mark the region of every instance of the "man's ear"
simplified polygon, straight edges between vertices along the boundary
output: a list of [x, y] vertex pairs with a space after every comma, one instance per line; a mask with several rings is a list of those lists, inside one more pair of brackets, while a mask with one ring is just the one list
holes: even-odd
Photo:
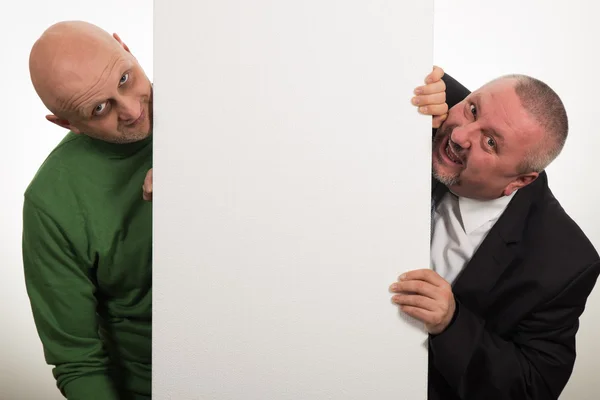
[[121, 39], [118, 35], [119, 34], [113, 33], [113, 36], [125, 50], [131, 54], [131, 52], [128, 47]]
[[517, 179], [513, 180], [504, 190], [503, 195], [507, 196], [511, 194], [515, 191], [524, 187], [535, 181], [540, 174], [536, 172], [531, 172], [524, 174], [520, 175]]
[[53, 123], [66, 129], [71, 131], [76, 134], [80, 134], [81, 133], [78, 129], [71, 125], [71, 124], [68, 120], [62, 119], [52, 114], [50, 114], [46, 116], [47, 120]]

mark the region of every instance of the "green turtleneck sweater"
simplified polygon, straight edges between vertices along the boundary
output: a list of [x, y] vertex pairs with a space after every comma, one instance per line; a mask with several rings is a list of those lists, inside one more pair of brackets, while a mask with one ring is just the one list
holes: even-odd
[[152, 214], [151, 203], [142, 200], [142, 185], [146, 174], [152, 165], [152, 137], [136, 143], [120, 145], [94, 140], [86, 136], [69, 133], [47, 158], [25, 192], [23, 215], [23, 256], [25, 280], [35, 322], [47, 363], [54, 366], [53, 371], [58, 387], [69, 400], [120, 400], [149, 398], [151, 391]]

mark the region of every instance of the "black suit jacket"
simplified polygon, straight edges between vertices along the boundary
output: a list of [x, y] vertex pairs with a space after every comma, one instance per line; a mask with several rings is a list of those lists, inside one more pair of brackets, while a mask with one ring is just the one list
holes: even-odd
[[[600, 272], [600, 260], [596, 250], [578, 226], [567, 214], [549, 189], [547, 173], [543, 172], [534, 182], [519, 190], [454, 284], [453, 290], [458, 309], [451, 324], [442, 334], [429, 338], [429, 400], [467, 400], [523, 399], [548, 400], [557, 399], [571, 375], [576, 355], [575, 337], [578, 330], [578, 321]], [[450, 76], [446, 74], [447, 101], [451, 108], [470, 93]], [[447, 188], [436, 182], [433, 192], [434, 198], [439, 198]]]

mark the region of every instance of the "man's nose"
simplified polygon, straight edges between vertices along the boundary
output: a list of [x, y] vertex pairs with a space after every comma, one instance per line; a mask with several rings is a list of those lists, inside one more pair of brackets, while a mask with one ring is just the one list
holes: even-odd
[[120, 99], [119, 110], [119, 119], [128, 124], [132, 123], [136, 121], [140, 115], [141, 111], [140, 102], [132, 98], [126, 98], [124, 97]]
[[471, 147], [471, 143], [473, 139], [473, 134], [475, 133], [475, 129], [470, 124], [465, 126], [457, 127], [453, 129], [450, 137], [452, 141], [460, 146], [465, 149], [469, 148]]

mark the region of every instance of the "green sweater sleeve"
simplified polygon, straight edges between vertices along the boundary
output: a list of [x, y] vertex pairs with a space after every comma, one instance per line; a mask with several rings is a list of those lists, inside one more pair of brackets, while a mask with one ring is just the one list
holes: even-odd
[[43, 345], [46, 362], [54, 366], [53, 373], [59, 389], [68, 400], [118, 400], [118, 395], [109, 377], [109, 358], [97, 331], [99, 327], [96, 314], [95, 286], [89, 271], [90, 267], [78, 259], [69, 236], [76, 233], [62, 231], [54, 220], [26, 198], [23, 210], [23, 229], [22, 246], [25, 281], [37, 331]]

